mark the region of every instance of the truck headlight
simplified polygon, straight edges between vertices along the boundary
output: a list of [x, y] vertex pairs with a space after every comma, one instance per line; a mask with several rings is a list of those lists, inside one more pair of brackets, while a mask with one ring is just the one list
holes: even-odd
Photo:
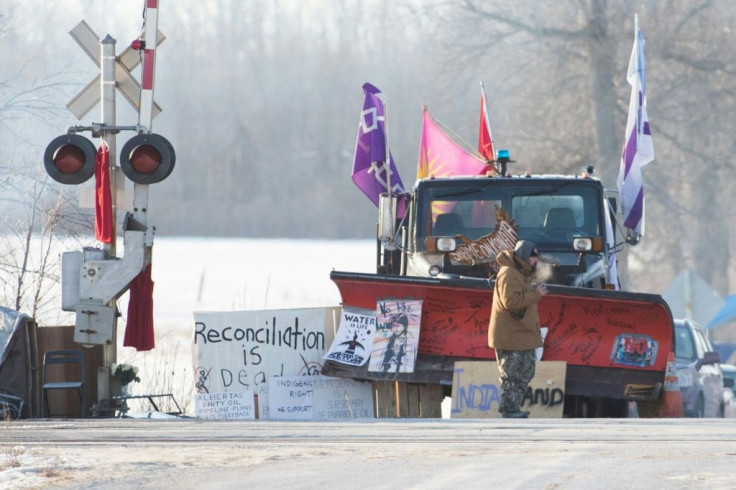
[[574, 250], [579, 251], [588, 251], [592, 250], [592, 240], [589, 238], [573, 238], [573, 246]]
[[451, 252], [455, 251], [457, 246], [455, 237], [426, 237], [425, 242], [426, 250], [429, 252]]
[[575, 237], [572, 242], [574, 250], [579, 252], [592, 251], [599, 252], [603, 250], [603, 241], [601, 237]]
[[436, 243], [438, 251], [443, 252], [452, 252], [456, 250], [456, 241], [454, 237], [438, 237]]

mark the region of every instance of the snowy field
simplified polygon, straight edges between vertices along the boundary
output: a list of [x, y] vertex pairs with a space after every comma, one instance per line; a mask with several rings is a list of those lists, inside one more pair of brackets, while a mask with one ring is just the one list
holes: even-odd
[[[131, 362], [140, 368], [142, 382], [133, 384], [133, 393], [173, 392], [187, 414], [193, 414], [191, 395], [193, 387], [191, 375], [192, 357], [193, 311], [228, 311], [301, 308], [335, 306], [340, 304], [339, 291], [329, 277], [331, 270], [375, 272], [375, 242], [371, 240], [355, 241], [331, 241], [264, 239], [156, 238], [153, 257], [155, 349], [143, 354], [130, 347], [122, 347], [125, 323], [120, 321], [118, 331], [118, 362]], [[125, 320], [128, 294], [119, 300], [119, 308]]]
[[[117, 328], [118, 347], [117, 362], [130, 362], [140, 368], [141, 383], [132, 383], [133, 393], [174, 393], [180, 404], [186, 405], [191, 401], [192, 379], [192, 342], [194, 327], [193, 312], [304, 308], [340, 305], [339, 291], [329, 277], [332, 270], [375, 272], [375, 242], [371, 240], [324, 240], [169, 238], [156, 237], [153, 250], [152, 273], [154, 284], [154, 324], [156, 347], [151, 351], [143, 353], [122, 345], [125, 331], [128, 301], [127, 292], [118, 300], [118, 308], [122, 315]], [[74, 314], [61, 311], [60, 286], [53, 290], [54, 299], [50, 310], [36, 318], [40, 326], [74, 325]], [[55, 253], [82, 249], [82, 245], [56, 242]], [[124, 250], [123, 243], [119, 240], [117, 254], [122, 257]], [[5, 239], [0, 246], [13, 243]], [[191, 405], [186, 412], [191, 414]]]
[[220, 311], [334, 306], [340, 303], [339, 291], [329, 277], [331, 269], [361, 272], [375, 272], [375, 242], [371, 240], [357, 241], [319, 241], [307, 240], [158, 238], [154, 246], [153, 267], [155, 318], [156, 326], [166, 329], [192, 327], [192, 311]]

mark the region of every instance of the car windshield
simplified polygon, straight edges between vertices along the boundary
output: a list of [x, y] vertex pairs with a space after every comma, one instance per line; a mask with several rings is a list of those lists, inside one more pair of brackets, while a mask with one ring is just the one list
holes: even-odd
[[694, 361], [697, 356], [696, 349], [690, 329], [685, 324], [675, 324], [675, 332], [676, 336], [675, 343], [676, 358], [689, 361]]
[[417, 215], [417, 243], [422, 244], [425, 236], [453, 236], [459, 234], [471, 239], [477, 239], [492, 232], [497, 224], [496, 209], [507, 212], [519, 227], [519, 238], [530, 240], [543, 249], [561, 249], [570, 246], [572, 238], [576, 236], [599, 236], [603, 234], [600, 221], [602, 198], [598, 188], [578, 181], [563, 181], [559, 180], [524, 182], [495, 180], [490, 184], [477, 180], [463, 185], [439, 186], [426, 185], [420, 194]]

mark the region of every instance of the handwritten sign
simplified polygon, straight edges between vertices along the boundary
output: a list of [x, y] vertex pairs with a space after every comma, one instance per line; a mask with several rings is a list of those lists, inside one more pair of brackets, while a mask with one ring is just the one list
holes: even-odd
[[340, 378], [330, 378], [322, 376], [303, 376], [299, 377], [274, 377], [270, 380], [269, 393], [269, 405], [272, 419], [298, 420], [330, 420], [339, 419], [370, 418], [374, 417], [373, 391], [370, 383], [361, 383], [350, 379]]
[[309, 420], [313, 418], [314, 376], [300, 376], [296, 377], [272, 377], [270, 381], [268, 394], [271, 419], [299, 420]]
[[362, 366], [368, 361], [373, 343], [373, 338], [376, 328], [376, 311], [345, 307], [342, 312], [340, 326], [328, 353], [324, 356], [324, 360], [331, 360], [341, 363], [354, 366]]
[[198, 417], [205, 419], [255, 419], [254, 391], [244, 391], [242, 392], [198, 393], [195, 396], [195, 409]]
[[[463, 361], [455, 362], [452, 392], [452, 401], [451, 418], [497, 418], [502, 416], [498, 411], [501, 392], [498, 369], [495, 361]], [[523, 399], [521, 409], [530, 412], [530, 418], [562, 418], [565, 392], [566, 363], [558, 361], [537, 362], [535, 374]]]
[[268, 401], [268, 380], [273, 376], [308, 376], [320, 374], [322, 366], [322, 357], [334, 336], [339, 307], [324, 308], [222, 312], [194, 312], [193, 358], [194, 381], [197, 394], [252, 391], [258, 394], [258, 410], [260, 418], [269, 418]]

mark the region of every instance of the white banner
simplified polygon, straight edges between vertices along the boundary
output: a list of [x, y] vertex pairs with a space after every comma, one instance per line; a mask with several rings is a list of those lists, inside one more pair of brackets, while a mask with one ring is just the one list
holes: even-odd
[[253, 391], [257, 399], [259, 418], [269, 418], [268, 403], [268, 380], [273, 376], [307, 376], [320, 374], [322, 366], [322, 357], [333, 339], [339, 307], [323, 308], [221, 312], [194, 312], [193, 357], [196, 394], [227, 393]]

